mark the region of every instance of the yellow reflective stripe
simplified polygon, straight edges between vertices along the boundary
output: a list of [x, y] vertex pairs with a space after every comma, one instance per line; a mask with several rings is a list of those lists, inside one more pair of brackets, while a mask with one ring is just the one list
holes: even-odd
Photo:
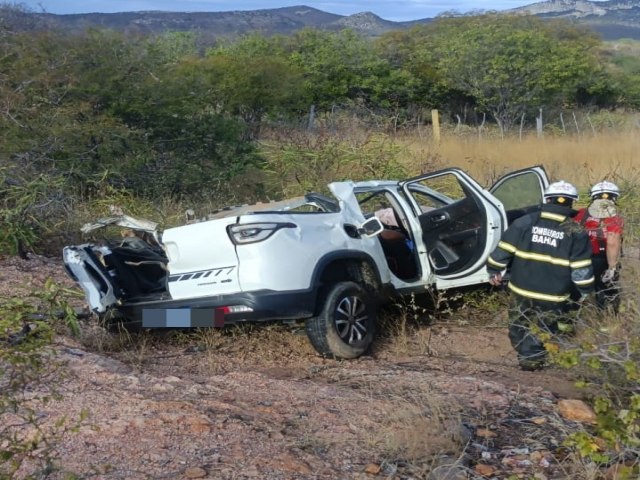
[[520, 295], [529, 298], [553, 302], [562, 302], [567, 300], [570, 296], [569, 294], [565, 295], [553, 295], [530, 291], [515, 286], [510, 282], [508, 285], [511, 290]]
[[562, 266], [569, 266], [570, 264], [569, 260], [567, 260], [547, 255], [540, 254], [518, 250], [515, 253], [516, 256], [529, 260], [544, 262]]
[[540, 214], [540, 218], [555, 220], [559, 222], [564, 222], [562, 221], [566, 220], [566, 216], [555, 214], [548, 212], [543, 212]]
[[581, 285], [580, 286], [589, 284], [594, 283], [595, 279], [595, 277], [592, 277], [586, 280], [578, 281], [573, 282], [577, 285]]
[[514, 246], [502, 240], [498, 242], [498, 247], [499, 247], [511, 253], [515, 253], [517, 250], [518, 249]]
[[575, 261], [570, 263], [571, 268], [576, 269], [590, 266], [592, 262], [591, 259], [584, 259], [586, 260], [581, 260]]
[[505, 264], [496, 261], [490, 257], [488, 259], [488, 263], [494, 266], [496, 266], [502, 268], [506, 268], [508, 264], [504, 263]]

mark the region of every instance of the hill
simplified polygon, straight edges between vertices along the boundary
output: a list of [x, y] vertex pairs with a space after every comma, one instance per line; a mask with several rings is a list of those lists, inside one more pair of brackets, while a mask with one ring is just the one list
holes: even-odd
[[289, 34], [306, 27], [324, 30], [335, 30], [350, 28], [369, 36], [375, 36], [391, 30], [405, 28], [407, 25], [431, 21], [427, 19], [411, 22], [394, 22], [385, 20], [370, 12], [364, 12], [346, 16], [329, 13], [308, 6], [296, 6], [282, 8], [245, 11], [209, 12], [187, 12], [141, 11], [134, 12], [71, 14], [63, 15], [19, 11], [5, 7], [0, 7], [0, 20], [11, 24], [15, 30], [26, 30], [58, 28], [73, 32], [80, 32], [91, 27], [102, 27], [131, 33], [150, 34], [168, 31], [194, 31], [209, 37], [232, 37], [252, 32], [261, 32], [267, 35], [280, 34]]
[[[90, 27], [101, 27], [134, 33], [147, 34], [168, 31], [195, 31], [208, 38], [233, 37], [251, 32], [260, 32], [267, 35], [288, 34], [306, 27], [327, 30], [350, 28], [368, 36], [377, 36], [388, 31], [409, 28], [415, 25], [432, 22], [434, 18], [426, 18], [403, 22], [385, 20], [371, 12], [363, 12], [347, 16], [334, 14], [306, 6], [301, 6], [244, 11], [206, 12], [182, 12], [148, 11], [57, 15], [48, 13], [23, 11], [0, 6], [0, 23], [9, 24], [16, 30], [51, 28], [59, 28], [73, 32], [80, 32]], [[612, 0], [595, 2], [586, 0], [549, 0], [505, 11], [505, 13], [529, 13], [545, 18], [564, 18], [597, 31], [606, 40], [614, 40], [622, 38], [640, 39], [640, 0]], [[443, 12], [442, 16], [474, 15], [483, 12], [477, 10], [466, 13], [453, 11]]]
[[588, 27], [596, 31], [606, 40], [613, 40], [623, 38], [629, 38], [640, 39], [640, 0], [612, 0], [595, 2], [586, 0], [549, 0], [510, 10], [512, 12], [530, 13], [545, 18], [563, 18]]

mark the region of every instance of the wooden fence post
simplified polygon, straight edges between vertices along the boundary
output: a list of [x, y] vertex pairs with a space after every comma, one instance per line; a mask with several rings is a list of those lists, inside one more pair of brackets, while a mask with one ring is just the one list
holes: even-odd
[[434, 142], [438, 144], [440, 143], [441, 134], [440, 129], [439, 114], [437, 109], [432, 109], [431, 114], [432, 117], [433, 135]]
[[307, 129], [310, 131], [314, 129], [315, 125], [315, 105], [312, 104], [310, 108], [308, 119]]
[[540, 108], [539, 111], [539, 115], [536, 119], [537, 135], [538, 137], [542, 137], [543, 133], [543, 127], [542, 112], [542, 108]]

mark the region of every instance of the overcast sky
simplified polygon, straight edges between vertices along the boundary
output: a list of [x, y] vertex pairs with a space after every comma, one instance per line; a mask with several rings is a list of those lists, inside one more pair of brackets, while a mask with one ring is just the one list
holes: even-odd
[[266, 9], [300, 5], [306, 5], [327, 12], [343, 15], [348, 15], [361, 12], [370, 11], [386, 20], [401, 21], [434, 17], [443, 12], [454, 10], [462, 13], [474, 10], [502, 10], [535, 3], [537, 0], [490, 0], [486, 1], [468, 0], [360, 0], [341, 1], [281, 0], [239, 0], [233, 1], [219, 0], [23, 0], [0, 0], [0, 3], [13, 3], [22, 4], [33, 10], [57, 14], [101, 12], [110, 13], [128, 11], [154, 10], [188, 12], [217, 12], [221, 11]]

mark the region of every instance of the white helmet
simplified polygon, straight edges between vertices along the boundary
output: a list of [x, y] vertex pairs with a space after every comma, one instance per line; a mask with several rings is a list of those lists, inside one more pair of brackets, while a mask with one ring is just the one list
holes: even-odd
[[593, 185], [590, 191], [590, 197], [593, 199], [599, 198], [615, 200], [619, 197], [620, 193], [619, 187], [615, 184], [611, 182], [607, 181], [603, 181]]
[[578, 193], [576, 187], [569, 183], [562, 180], [557, 182], [551, 183], [546, 189], [544, 193], [544, 200], [553, 199], [557, 199], [557, 203], [564, 203], [568, 198], [570, 201], [574, 201], [578, 199]]

